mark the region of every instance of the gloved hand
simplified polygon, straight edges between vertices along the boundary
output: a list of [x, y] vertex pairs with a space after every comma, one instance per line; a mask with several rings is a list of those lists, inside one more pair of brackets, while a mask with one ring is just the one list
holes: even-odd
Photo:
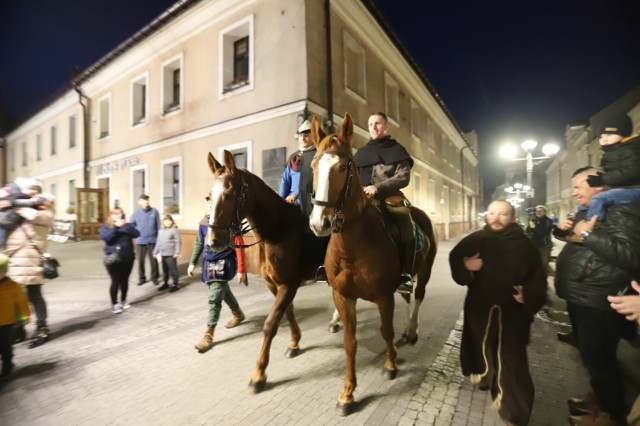
[[597, 175], [589, 175], [587, 178], [587, 183], [588, 183], [590, 187], [597, 187], [604, 186], [605, 184], [603, 176], [603, 173], [599, 172], [598, 171]]

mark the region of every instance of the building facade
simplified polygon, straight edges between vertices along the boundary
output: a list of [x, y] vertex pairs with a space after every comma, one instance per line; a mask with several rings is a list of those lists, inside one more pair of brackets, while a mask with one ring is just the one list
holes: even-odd
[[[435, 222], [441, 239], [459, 235], [476, 225], [478, 203], [477, 135], [462, 133], [437, 94], [369, 2], [345, 0], [182, 0], [75, 78], [67, 91], [6, 136], [6, 180], [26, 175], [41, 180], [46, 190], [57, 196], [57, 219], [100, 224], [110, 206], [120, 206], [130, 216], [140, 194], [148, 194], [152, 205], [163, 214], [171, 214], [189, 241], [206, 210], [205, 197], [212, 185], [206, 159], [208, 152], [221, 159], [224, 149], [233, 153], [239, 166], [254, 172], [276, 190], [287, 156], [298, 148], [294, 133], [301, 121], [315, 114], [327, 130], [334, 128], [346, 111], [354, 118], [354, 148], [362, 147], [368, 140], [367, 121], [370, 112], [385, 111], [390, 120], [389, 133], [405, 146], [415, 161], [410, 186], [404, 191], [413, 204], [424, 209]], [[97, 227], [78, 227], [79, 238], [96, 238]], [[96, 195], [82, 193], [78, 188], [96, 190]]]

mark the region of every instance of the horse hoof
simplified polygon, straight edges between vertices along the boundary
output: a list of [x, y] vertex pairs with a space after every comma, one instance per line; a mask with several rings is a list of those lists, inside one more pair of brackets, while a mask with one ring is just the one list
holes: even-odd
[[384, 369], [383, 371], [383, 375], [385, 379], [390, 380], [394, 380], [397, 376], [397, 370], [393, 369]]
[[347, 416], [351, 414], [353, 412], [354, 404], [353, 402], [347, 403], [342, 403], [338, 402], [336, 406], [337, 411], [340, 416]]
[[404, 341], [411, 345], [415, 345], [416, 344], [418, 340], [418, 336], [417, 335], [410, 337], [406, 334], [404, 334], [403, 337]]
[[285, 351], [285, 356], [289, 358], [294, 358], [301, 354], [300, 353], [301, 351], [299, 347], [295, 348], [287, 348], [286, 353]]
[[265, 389], [266, 383], [266, 379], [255, 382], [253, 379], [251, 379], [249, 385], [250, 388], [253, 393], [258, 393]]
[[342, 328], [340, 324], [330, 324], [329, 329], [329, 330], [331, 333], [335, 333], [339, 332]]

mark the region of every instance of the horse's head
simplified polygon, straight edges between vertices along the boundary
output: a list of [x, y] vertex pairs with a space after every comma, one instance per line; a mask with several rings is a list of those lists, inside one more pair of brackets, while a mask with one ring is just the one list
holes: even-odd
[[241, 224], [244, 204], [246, 200], [246, 192], [241, 170], [237, 169], [233, 155], [225, 149], [224, 154], [224, 167], [215, 159], [211, 153], [208, 154], [208, 164], [214, 178], [210, 192], [207, 198], [209, 205], [209, 218], [207, 235], [204, 244], [216, 251], [224, 249], [230, 245], [234, 233], [239, 232]]
[[350, 142], [353, 134], [353, 123], [350, 115], [346, 113], [337, 134], [324, 135], [315, 116], [312, 120], [312, 136], [316, 144], [317, 153], [312, 163], [312, 167], [314, 171], [314, 179], [313, 183], [314, 195], [312, 202], [314, 206], [310, 218], [310, 227], [317, 236], [324, 236], [329, 235], [331, 231], [339, 232], [341, 228], [342, 215], [345, 199], [350, 193], [351, 185], [356, 183], [359, 178], [354, 165]]

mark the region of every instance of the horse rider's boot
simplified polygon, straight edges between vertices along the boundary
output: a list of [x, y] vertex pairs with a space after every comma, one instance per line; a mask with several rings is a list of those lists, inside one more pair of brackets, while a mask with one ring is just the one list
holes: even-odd
[[195, 345], [195, 349], [197, 349], [199, 353], [204, 353], [211, 349], [214, 345], [213, 340], [213, 336], [215, 327], [208, 327], [202, 339]]
[[413, 238], [408, 241], [403, 242], [402, 265], [402, 272], [400, 277], [399, 284], [396, 290], [398, 293], [407, 294], [412, 294], [413, 292], [412, 272], [415, 254], [415, 238]]
[[245, 316], [241, 309], [237, 308], [236, 310], [232, 310], [232, 315], [233, 315], [232, 319], [225, 324], [225, 328], [233, 328], [240, 324], [241, 322], [245, 320]]

